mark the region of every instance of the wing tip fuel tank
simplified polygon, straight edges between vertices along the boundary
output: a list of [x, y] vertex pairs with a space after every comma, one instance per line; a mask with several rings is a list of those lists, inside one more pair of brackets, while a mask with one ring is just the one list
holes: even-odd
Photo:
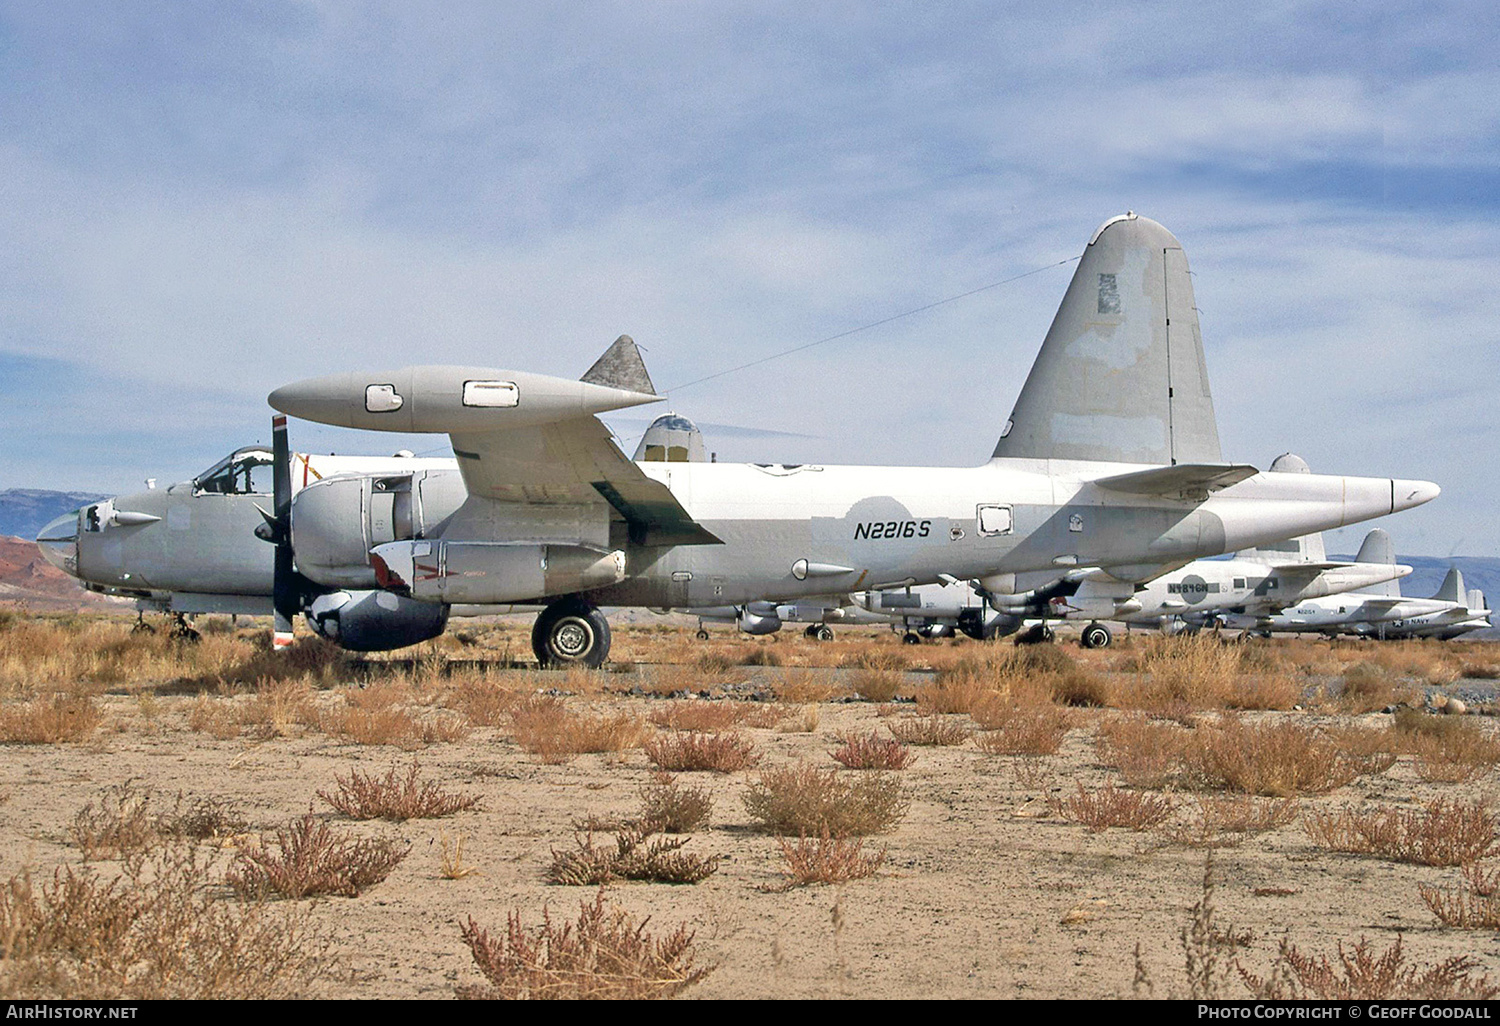
[[527, 372], [472, 367], [421, 366], [376, 373], [351, 372], [306, 379], [275, 389], [268, 398], [269, 405], [283, 413], [319, 423], [368, 430], [445, 433], [485, 431], [547, 423], [662, 401], [658, 395]]

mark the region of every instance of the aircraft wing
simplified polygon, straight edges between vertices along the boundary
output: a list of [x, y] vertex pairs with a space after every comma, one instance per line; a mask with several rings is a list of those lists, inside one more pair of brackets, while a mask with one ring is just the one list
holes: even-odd
[[1211, 494], [1259, 474], [1258, 469], [1250, 465], [1204, 464], [1179, 464], [1097, 479], [1093, 483], [1103, 488], [1126, 493], [1201, 501]]
[[594, 417], [586, 415], [543, 425], [457, 433], [450, 435], [461, 473], [470, 495], [507, 503], [532, 504], [588, 504], [602, 500], [608, 503], [630, 527], [633, 540], [644, 545], [722, 544], [721, 540], [694, 521], [665, 485], [650, 478], [615, 445], [607, 428]]

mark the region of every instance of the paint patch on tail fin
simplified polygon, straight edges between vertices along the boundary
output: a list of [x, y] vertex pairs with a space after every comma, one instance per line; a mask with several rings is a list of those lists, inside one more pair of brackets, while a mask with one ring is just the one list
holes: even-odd
[[1084, 253], [995, 450], [996, 458], [1045, 458], [1157, 464], [1219, 463], [1222, 457], [1187, 260], [1176, 238], [1158, 223], [1131, 213], [1107, 221], [1096, 233]]
[[638, 347], [629, 335], [621, 335], [595, 362], [581, 378], [582, 382], [652, 395], [656, 394]]

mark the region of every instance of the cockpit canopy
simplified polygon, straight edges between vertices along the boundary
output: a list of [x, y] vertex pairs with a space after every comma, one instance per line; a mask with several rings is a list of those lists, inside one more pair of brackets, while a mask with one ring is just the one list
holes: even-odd
[[273, 494], [273, 454], [265, 448], [253, 446], [238, 449], [195, 478], [193, 482], [195, 494]]

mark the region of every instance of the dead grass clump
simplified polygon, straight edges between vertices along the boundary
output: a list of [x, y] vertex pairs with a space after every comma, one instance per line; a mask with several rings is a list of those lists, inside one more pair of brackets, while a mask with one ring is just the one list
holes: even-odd
[[1137, 714], [1107, 721], [1098, 730], [1095, 743], [1102, 762], [1118, 770], [1129, 785], [1139, 788], [1156, 789], [1166, 786], [1177, 774], [1186, 741], [1186, 732], [1174, 724], [1150, 721], [1145, 715]]
[[917, 710], [924, 715], [944, 713], [969, 713], [977, 703], [995, 693], [995, 682], [983, 667], [967, 661], [961, 660], [949, 669], [941, 670], [930, 684], [917, 691]]
[[248, 826], [246, 819], [227, 799], [216, 796], [200, 796], [189, 798], [180, 793], [176, 796], [172, 810], [156, 815], [156, 831], [164, 837], [198, 840], [226, 837], [243, 832]]
[[1500, 841], [1495, 837], [1496, 817], [1479, 801], [1469, 803], [1439, 798], [1422, 809], [1391, 809], [1311, 811], [1303, 816], [1304, 829], [1315, 843], [1330, 850], [1373, 855], [1393, 861], [1432, 866], [1455, 866], [1470, 863], [1500, 853]]
[[265, 739], [290, 736], [299, 725], [316, 722], [317, 717], [308, 677], [283, 679], [263, 679], [257, 682], [255, 694], [246, 706], [238, 712], [238, 722], [254, 736]]
[[544, 907], [542, 927], [528, 932], [522, 925], [519, 911], [509, 913], [505, 937], [492, 937], [470, 918], [461, 933], [488, 985], [458, 987], [458, 997], [473, 999], [638, 999], [671, 997], [708, 976], [715, 966], [695, 966], [692, 950], [693, 935], [684, 924], [663, 938], [655, 937], [622, 910], [606, 909], [602, 887], [592, 904], [583, 901], [576, 923], [556, 925]]
[[909, 745], [930, 746], [950, 746], [962, 744], [972, 735], [973, 731], [959, 723], [938, 714], [922, 717], [903, 717], [887, 720], [886, 728], [898, 742]]
[[867, 701], [879, 703], [889, 702], [896, 697], [901, 686], [904, 682], [904, 677], [901, 671], [892, 669], [860, 669], [853, 674], [852, 685], [856, 694]]
[[783, 871], [787, 878], [783, 890], [816, 883], [837, 884], [874, 875], [885, 862], [888, 851], [883, 848], [877, 853], [867, 855], [862, 852], [864, 838], [833, 837], [826, 829], [813, 839], [802, 835], [795, 843], [783, 836], [776, 839], [786, 866]]
[[1167, 797], [1138, 791], [1118, 789], [1111, 783], [1092, 791], [1087, 790], [1079, 782], [1074, 793], [1062, 799], [1053, 798], [1050, 803], [1055, 812], [1067, 819], [1085, 826], [1093, 834], [1112, 827], [1125, 827], [1138, 832], [1157, 826], [1170, 817], [1177, 806]]
[[384, 879], [408, 855], [410, 846], [389, 838], [355, 840], [334, 834], [324, 822], [309, 813], [276, 830], [274, 852], [264, 845], [241, 848], [225, 880], [240, 896], [255, 899], [276, 896], [294, 899], [324, 895], [355, 896]]
[[439, 818], [475, 808], [479, 801], [479, 795], [445, 792], [440, 785], [432, 781], [418, 781], [419, 763], [415, 758], [400, 779], [394, 764], [384, 777], [362, 774], [355, 769], [346, 777], [336, 774], [337, 791], [318, 790], [318, 795], [337, 811], [356, 820], [379, 819], [398, 822], [414, 819]]
[[707, 790], [701, 787], [686, 787], [679, 785], [671, 775], [663, 773], [656, 775], [650, 784], [643, 785], [640, 791], [641, 803], [640, 822], [654, 826], [662, 832], [674, 834], [687, 833], [707, 823], [712, 811], [712, 799]]
[[93, 733], [102, 717], [92, 697], [59, 693], [19, 705], [0, 708], [0, 743], [35, 744], [69, 743], [83, 740]]
[[739, 666], [759, 666], [778, 667], [783, 664], [781, 657], [777, 651], [768, 645], [761, 645], [747, 646], [740, 651], [737, 661]]
[[816, 731], [820, 723], [820, 708], [815, 704], [808, 704], [795, 709], [791, 712], [780, 717], [775, 726], [776, 731], [783, 733], [811, 733]]
[[90, 870], [59, 869], [40, 889], [23, 873], [0, 886], [0, 995], [37, 1000], [282, 999], [317, 996], [319, 983], [335, 973], [330, 941], [308, 924], [308, 909], [292, 907], [274, 913], [266, 904], [225, 902], [218, 896], [204, 855], [193, 845], [171, 845], [150, 856], [126, 859], [121, 876], [105, 881]]
[[517, 693], [494, 683], [487, 673], [480, 677], [465, 677], [445, 695], [446, 706], [460, 713], [472, 724], [485, 727], [496, 727], [504, 725], [507, 721], [511, 710], [520, 699]]
[[694, 664], [701, 675], [717, 680], [721, 680], [728, 676], [739, 664], [739, 660], [733, 655], [718, 651], [711, 651], [700, 654]]
[[761, 757], [752, 743], [737, 732], [722, 732], [708, 733], [675, 731], [656, 735], [645, 744], [645, 754], [659, 769], [671, 772], [696, 771], [709, 771], [728, 773], [752, 767], [758, 763]]
[[1157, 636], [1146, 639], [1139, 650], [1121, 660], [1120, 669], [1138, 674], [1134, 687], [1116, 689], [1117, 702], [1131, 707], [1177, 715], [1184, 710], [1269, 708], [1290, 709], [1301, 693], [1294, 680], [1286, 674], [1246, 672], [1244, 646], [1227, 644], [1212, 635]]
[[637, 824], [620, 829], [612, 846], [595, 846], [593, 832], [575, 835], [575, 849], [568, 851], [553, 850], [553, 861], [546, 874], [549, 883], [563, 885], [601, 885], [620, 880], [631, 880], [678, 884], [695, 884], [715, 873], [723, 855], [701, 856], [679, 851], [690, 841], [688, 837], [660, 837], [654, 824]]
[[1337, 946], [1337, 965], [1324, 956], [1305, 955], [1286, 939], [1281, 940], [1278, 956], [1264, 979], [1241, 970], [1243, 981], [1258, 1000], [1488, 1000], [1500, 996], [1500, 987], [1490, 983], [1488, 976], [1473, 976], [1480, 964], [1468, 956], [1455, 956], [1435, 965], [1407, 965], [1400, 935], [1392, 947], [1377, 955], [1364, 937], [1348, 951], [1341, 940]]
[[1425, 781], [1439, 783], [1458, 783], [1472, 781], [1492, 769], [1500, 759], [1500, 741], [1477, 722], [1451, 717], [1437, 717], [1416, 709], [1402, 708], [1396, 712], [1394, 734], [1401, 750], [1414, 756], [1416, 773]]
[[220, 740], [228, 740], [238, 737], [241, 731], [239, 718], [231, 700], [224, 698], [215, 699], [206, 694], [200, 694], [188, 714], [188, 724], [190, 729], [196, 732], [206, 733]]
[[745, 708], [739, 704], [727, 701], [674, 701], [661, 708], [652, 711], [648, 718], [655, 725], [676, 730], [709, 731], [725, 730], [738, 724], [744, 719]]
[[856, 669], [894, 672], [899, 673], [909, 668], [912, 661], [901, 648], [883, 647], [868, 644], [858, 649], [844, 654], [839, 661], [840, 666]]
[[779, 702], [794, 704], [813, 704], [828, 701], [842, 690], [827, 670], [806, 668], [788, 668], [781, 670], [779, 678], [772, 682], [771, 686]]
[[640, 717], [625, 713], [596, 715], [571, 712], [560, 699], [533, 696], [518, 704], [511, 712], [512, 734], [523, 749], [539, 756], [543, 762], [553, 764], [566, 761], [579, 754], [614, 752], [640, 747], [651, 730]]
[[767, 832], [787, 836], [818, 835], [825, 831], [836, 837], [869, 835], [890, 829], [903, 818], [909, 806], [898, 779], [880, 771], [856, 774], [852, 780], [843, 777], [834, 769], [822, 770], [803, 763], [761, 771], [758, 781], [751, 784], [743, 799], [747, 813]]
[[841, 745], [831, 753], [833, 759], [851, 769], [901, 770], [908, 767], [914, 761], [914, 753], [904, 744], [898, 740], [880, 738], [878, 732], [872, 732], [868, 735], [846, 734], [840, 736]]
[[1343, 668], [1342, 683], [1337, 696], [1339, 706], [1346, 712], [1357, 713], [1379, 711], [1413, 696], [1414, 690], [1406, 680], [1388, 668], [1373, 662], [1359, 662]]
[[1185, 783], [1203, 789], [1218, 789], [1275, 797], [1288, 797], [1311, 793], [1325, 793], [1348, 783], [1364, 772], [1381, 772], [1392, 764], [1389, 756], [1359, 759], [1348, 754], [1319, 730], [1292, 721], [1247, 723], [1237, 717], [1226, 717], [1218, 726], [1202, 726], [1187, 735], [1181, 755]]
[[1050, 705], [1015, 704], [1002, 699], [993, 699], [977, 705], [971, 714], [983, 730], [976, 737], [976, 745], [987, 754], [1020, 755], [1048, 755], [1056, 753], [1065, 737], [1074, 725], [1073, 715], [1067, 710]]

